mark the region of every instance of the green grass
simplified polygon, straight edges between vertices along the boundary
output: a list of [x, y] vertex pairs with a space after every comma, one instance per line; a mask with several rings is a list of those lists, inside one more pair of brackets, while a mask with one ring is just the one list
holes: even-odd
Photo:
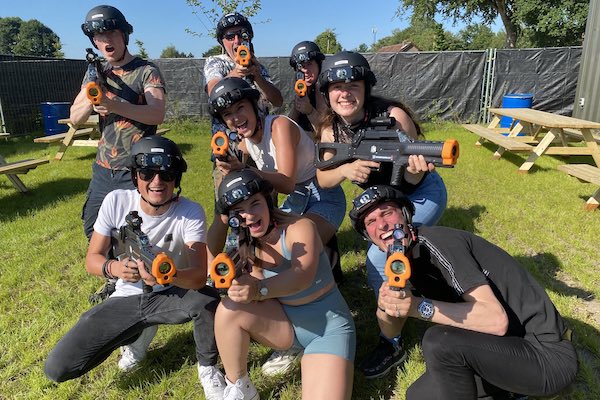
[[[31, 191], [26, 195], [19, 194], [5, 176], [0, 176], [0, 230], [2, 262], [0, 266], [0, 329], [4, 343], [0, 356], [0, 399], [130, 399], [153, 398], [196, 399], [204, 396], [196, 374], [191, 324], [161, 327], [140, 370], [129, 375], [120, 373], [116, 367], [117, 351], [101, 365], [82, 378], [59, 384], [47, 380], [43, 373], [44, 360], [51, 348], [89, 306], [87, 298], [102, 281], [85, 273], [84, 260], [87, 242], [83, 234], [80, 214], [90, 176], [94, 148], [69, 148], [61, 162], [53, 159], [57, 147], [32, 143], [31, 136], [0, 143], [0, 153], [9, 161], [48, 156], [52, 161], [20, 177]], [[575, 342], [580, 358], [580, 371], [574, 386], [560, 398], [573, 399], [600, 398], [600, 344], [598, 307], [594, 299], [600, 296], [598, 241], [600, 237], [600, 211], [584, 212], [583, 204], [596, 188], [590, 184], [583, 184], [556, 169], [565, 159], [543, 156], [526, 176], [516, 172], [524, 157], [507, 153], [501, 160], [492, 160], [492, 147], [475, 148], [476, 137], [456, 124], [427, 125], [426, 137], [431, 140], [458, 139], [462, 147], [457, 168], [440, 170], [449, 190], [449, 206], [440, 223], [474, 232], [504, 248], [521, 262], [543, 285], [561, 313], [576, 331]], [[374, 316], [375, 303], [365, 281], [364, 262], [366, 244], [352, 230], [347, 218], [338, 234], [346, 280], [342, 290], [354, 314], [358, 332], [357, 362], [362, 360], [375, 345], [378, 333]], [[208, 127], [206, 123], [179, 122], [166, 125], [172, 129], [167, 135], [181, 146], [190, 167], [183, 179], [183, 195], [201, 203], [211, 216], [213, 206]], [[410, 356], [403, 367], [384, 379], [367, 381], [356, 371], [353, 399], [404, 399], [406, 388], [425, 370], [418, 341], [427, 324], [410, 320], [405, 333], [405, 343]], [[300, 397], [300, 375], [298, 371], [284, 378], [266, 378], [261, 375], [260, 366], [269, 355], [269, 350], [256, 344], [251, 350], [249, 371], [263, 398], [296, 399]], [[358, 188], [344, 184], [348, 202], [359, 192]], [[588, 159], [572, 157], [570, 161], [592, 162]]]

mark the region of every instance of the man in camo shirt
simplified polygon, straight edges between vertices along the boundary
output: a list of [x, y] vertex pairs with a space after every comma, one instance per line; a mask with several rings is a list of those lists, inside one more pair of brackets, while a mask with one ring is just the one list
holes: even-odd
[[[99, 114], [99, 127], [102, 135], [99, 143], [95, 162], [92, 166], [92, 175], [82, 213], [84, 231], [89, 240], [102, 202], [107, 194], [115, 189], [134, 189], [129, 168], [129, 157], [132, 144], [144, 136], [156, 134], [157, 125], [163, 122], [165, 114], [165, 86], [163, 78], [155, 65], [130, 54], [127, 47], [129, 36], [134, 30], [119, 10], [111, 6], [102, 5], [91, 9], [81, 27], [84, 33], [105, 59], [100, 70], [96, 72], [105, 78], [97, 81], [101, 84], [102, 95], [99, 104], [94, 105], [87, 97], [86, 85], [95, 77], [86, 72], [81, 89], [70, 110], [70, 121], [76, 125], [87, 120], [93, 111]], [[107, 285], [89, 299], [93, 302], [102, 300], [114, 290], [114, 283]]]

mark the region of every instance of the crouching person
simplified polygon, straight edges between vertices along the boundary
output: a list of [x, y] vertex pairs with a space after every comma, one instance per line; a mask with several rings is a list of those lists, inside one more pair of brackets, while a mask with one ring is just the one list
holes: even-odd
[[[570, 331], [544, 290], [516, 260], [500, 248], [469, 232], [443, 227], [420, 227], [418, 231], [411, 222], [414, 211], [412, 203], [399, 191], [388, 186], [379, 185], [369, 188], [356, 198], [350, 216], [354, 228], [382, 250], [396, 255], [389, 259], [403, 262], [389, 280], [383, 283], [379, 291], [377, 316], [382, 332], [388, 337], [398, 336], [408, 316], [437, 324], [425, 331], [422, 343], [426, 371], [407, 391], [406, 399], [509, 399], [515, 394], [543, 396], [559, 392], [574, 380], [578, 369], [576, 352], [570, 341]], [[408, 270], [410, 275], [406, 290], [401, 288], [403, 280], [408, 277]]]
[[[222, 399], [225, 382], [220, 371], [215, 367], [218, 355], [214, 335], [214, 313], [219, 302], [218, 292], [206, 285], [206, 224], [204, 210], [200, 205], [180, 196], [182, 175], [188, 167], [177, 145], [170, 140], [159, 136], [143, 137], [132, 146], [131, 161], [132, 180], [137, 190], [115, 190], [109, 193], [102, 203], [90, 242], [86, 258], [86, 269], [90, 274], [118, 279], [115, 292], [107, 300], [84, 313], [76, 324], [56, 345], [50, 353], [45, 365], [45, 373], [50, 379], [59, 382], [80, 377], [104, 361], [116, 349], [120, 347], [122, 355], [118, 367], [125, 371], [136, 368], [145, 355], [159, 324], [181, 324], [193, 320], [199, 376], [207, 399]], [[169, 284], [159, 285], [156, 277], [147, 272], [143, 262], [136, 258], [106, 259], [113, 231], [127, 225], [127, 218], [133, 210], [141, 219], [141, 231], [147, 235], [153, 254], [163, 252], [173, 261], [176, 271]], [[165, 283], [162, 275], [159, 282]]]
[[241, 222], [241, 227], [249, 231], [250, 248], [247, 271], [236, 276], [217, 310], [215, 320], [215, 335], [226, 375], [225, 400], [258, 399], [258, 394], [247, 373], [248, 352], [251, 338], [276, 350], [287, 350], [295, 347], [304, 351], [301, 361], [302, 398], [313, 400], [351, 399], [355, 345], [355, 327], [351, 313], [336, 284], [316, 226], [310, 219], [294, 214], [287, 214], [275, 208], [271, 198], [272, 185], [253, 170], [242, 169], [228, 173], [219, 185], [217, 206], [220, 215], [235, 217]]

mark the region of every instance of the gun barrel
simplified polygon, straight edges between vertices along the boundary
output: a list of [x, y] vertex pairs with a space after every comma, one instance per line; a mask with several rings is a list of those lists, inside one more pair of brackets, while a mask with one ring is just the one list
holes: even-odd
[[220, 253], [212, 260], [210, 267], [210, 275], [214, 282], [217, 289], [228, 289], [231, 285], [233, 280], [236, 276], [236, 265], [239, 263], [240, 257], [237, 250], [230, 253]]
[[88, 82], [86, 85], [86, 93], [87, 97], [91, 102], [91, 103], [95, 105], [99, 105], [103, 96], [103, 94], [99, 85], [95, 82]]
[[236, 53], [235, 62], [243, 66], [247, 66], [250, 64], [251, 54], [248, 46], [243, 44], [237, 47]]
[[295, 82], [294, 89], [295, 93], [300, 97], [304, 97], [306, 95], [307, 91], [307, 87], [306, 83], [304, 79], [299, 79]]
[[458, 141], [453, 139], [449, 139], [443, 142], [431, 141], [418, 141], [405, 143], [404, 146], [403, 153], [407, 155], [421, 155], [425, 156], [426, 160], [440, 166], [452, 166], [456, 164], [459, 154], [459, 148]]
[[222, 131], [217, 131], [213, 136], [211, 140], [211, 146], [213, 154], [218, 158], [226, 158], [229, 148], [229, 139], [227, 135]]
[[384, 272], [388, 279], [388, 285], [393, 290], [398, 290], [403, 289], [406, 285], [406, 281], [411, 277], [411, 269], [409, 260], [402, 252], [395, 252], [387, 257]]

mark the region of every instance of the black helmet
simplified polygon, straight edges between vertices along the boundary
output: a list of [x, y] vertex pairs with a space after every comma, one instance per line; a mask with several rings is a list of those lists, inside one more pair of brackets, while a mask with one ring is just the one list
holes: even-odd
[[116, 7], [105, 5], [101, 5], [93, 8], [87, 13], [85, 22], [81, 26], [82, 31], [89, 38], [93, 45], [97, 48], [93, 40], [94, 34], [119, 29], [124, 35], [125, 45], [128, 45], [129, 36], [133, 31], [133, 27], [127, 21], [122, 13]]
[[298, 63], [302, 63], [306, 62], [310, 60], [315, 60], [320, 66], [325, 57], [317, 44], [311, 41], [302, 41], [294, 46], [289, 61], [291, 67], [296, 69]]
[[258, 193], [263, 193], [270, 208], [273, 206], [271, 195], [273, 188], [272, 184], [267, 180], [261, 177], [258, 173], [253, 170], [248, 168], [239, 170], [228, 173], [223, 179], [218, 189], [218, 198], [215, 206], [216, 210], [220, 214], [227, 215], [231, 207], [245, 200]]
[[384, 185], [376, 185], [368, 188], [353, 200], [353, 207], [349, 214], [353, 228], [360, 234], [368, 240], [370, 240], [365, 229], [364, 220], [366, 214], [382, 203], [389, 201], [395, 202], [401, 209], [408, 226], [412, 224], [412, 220], [415, 210], [414, 206], [410, 200], [400, 191], [390, 186]]
[[225, 32], [228, 28], [239, 26], [246, 29], [248, 32], [250, 41], [253, 37], [253, 31], [252, 26], [246, 17], [241, 14], [237, 12], [229, 13], [225, 15], [221, 18], [217, 24], [216, 31], [216, 36], [218, 41], [222, 46], [222, 39]]
[[162, 171], [172, 171], [177, 173], [177, 177], [175, 181], [175, 186], [179, 188], [182, 175], [187, 169], [187, 165], [178, 146], [173, 141], [161, 136], [154, 135], [142, 138], [133, 144], [131, 149], [130, 166], [132, 173], [132, 181], [137, 188], [137, 178], [136, 169], [152, 169]]
[[318, 82], [320, 91], [324, 94], [326, 100], [329, 101], [328, 90], [329, 84], [333, 82], [348, 82], [360, 80], [364, 80], [366, 84], [366, 96], [368, 97], [371, 88], [375, 85], [376, 81], [375, 75], [372, 71], [368, 62], [364, 56], [359, 53], [350, 51], [343, 51], [331, 56], [326, 57], [322, 65], [321, 71]]
[[260, 92], [256, 89], [252, 88], [246, 80], [236, 77], [226, 77], [219, 81], [213, 88], [209, 96], [209, 112], [214, 116], [219, 117], [220, 112], [226, 108], [239, 101], [246, 98], [256, 101], [260, 98]]

